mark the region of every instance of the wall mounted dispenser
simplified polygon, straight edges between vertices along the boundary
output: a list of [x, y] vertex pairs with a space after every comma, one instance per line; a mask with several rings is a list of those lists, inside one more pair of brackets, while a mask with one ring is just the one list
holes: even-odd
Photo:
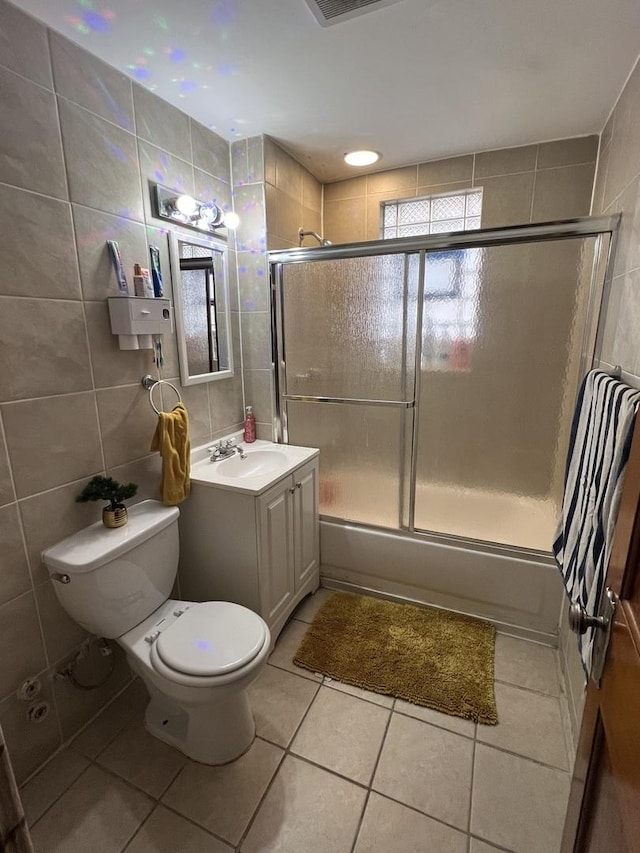
[[108, 302], [112, 333], [118, 335], [120, 350], [153, 349], [152, 335], [172, 333], [174, 330], [172, 306], [168, 298], [122, 297], [109, 297]]

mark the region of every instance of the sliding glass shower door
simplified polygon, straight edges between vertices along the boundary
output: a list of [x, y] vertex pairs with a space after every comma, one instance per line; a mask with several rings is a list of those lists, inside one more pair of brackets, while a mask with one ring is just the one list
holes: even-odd
[[293, 264], [285, 269], [281, 284], [285, 355], [281, 379], [284, 389], [286, 427], [290, 443], [315, 446], [322, 448], [320, 497], [322, 514], [389, 527], [398, 527], [405, 462], [414, 396], [416, 305], [418, 286], [417, 256], [394, 254]]
[[417, 412], [417, 434], [414, 526], [418, 529], [540, 550], [549, 550], [559, 512], [568, 434], [581, 365], [580, 361], [596, 239], [589, 238], [498, 246], [465, 248], [427, 254], [426, 262], [419, 405]]
[[380, 242], [373, 244], [275, 253], [272, 268], [276, 297], [274, 319], [279, 391], [279, 425], [282, 438], [291, 443], [320, 447], [320, 511], [325, 517], [389, 528], [453, 536], [536, 550], [549, 550], [561, 497], [563, 465], [575, 396], [581, 375], [591, 362], [611, 231], [586, 219], [581, 234], [560, 233], [560, 226], [529, 226], [517, 229]]

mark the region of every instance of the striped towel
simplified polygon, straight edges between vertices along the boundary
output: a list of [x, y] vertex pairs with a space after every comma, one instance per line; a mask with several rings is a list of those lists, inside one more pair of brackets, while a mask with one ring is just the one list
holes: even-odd
[[[628, 458], [640, 393], [602, 371], [594, 370], [588, 373], [581, 386], [572, 425], [565, 478], [562, 512], [553, 546], [553, 551], [571, 603], [580, 603], [591, 616], [597, 614], [605, 581], [626, 464]], [[579, 640], [581, 656], [587, 677], [590, 673], [593, 642], [593, 629], [589, 629]]]

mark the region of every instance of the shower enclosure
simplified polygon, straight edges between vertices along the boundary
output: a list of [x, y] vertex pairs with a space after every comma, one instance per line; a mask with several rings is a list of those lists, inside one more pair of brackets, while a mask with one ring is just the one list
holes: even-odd
[[564, 462], [577, 387], [584, 371], [590, 367], [599, 342], [599, 312], [617, 219], [588, 218], [566, 222], [270, 253], [273, 294], [273, 329], [277, 384], [276, 436], [282, 441], [321, 448], [321, 513], [323, 521], [397, 532], [459, 547], [494, 548], [523, 560], [548, 554], [560, 506]]

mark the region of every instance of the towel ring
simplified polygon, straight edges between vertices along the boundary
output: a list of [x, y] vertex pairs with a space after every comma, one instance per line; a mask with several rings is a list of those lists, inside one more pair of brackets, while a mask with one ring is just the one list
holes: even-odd
[[182, 399], [180, 393], [176, 387], [176, 386], [166, 380], [159, 380], [148, 374], [142, 378], [141, 383], [144, 388], [149, 391], [149, 401], [154, 411], [159, 415], [164, 413], [155, 406], [153, 399], [153, 390], [160, 385], [165, 384], [169, 386], [176, 394], [178, 399], [178, 403], [182, 403]]

